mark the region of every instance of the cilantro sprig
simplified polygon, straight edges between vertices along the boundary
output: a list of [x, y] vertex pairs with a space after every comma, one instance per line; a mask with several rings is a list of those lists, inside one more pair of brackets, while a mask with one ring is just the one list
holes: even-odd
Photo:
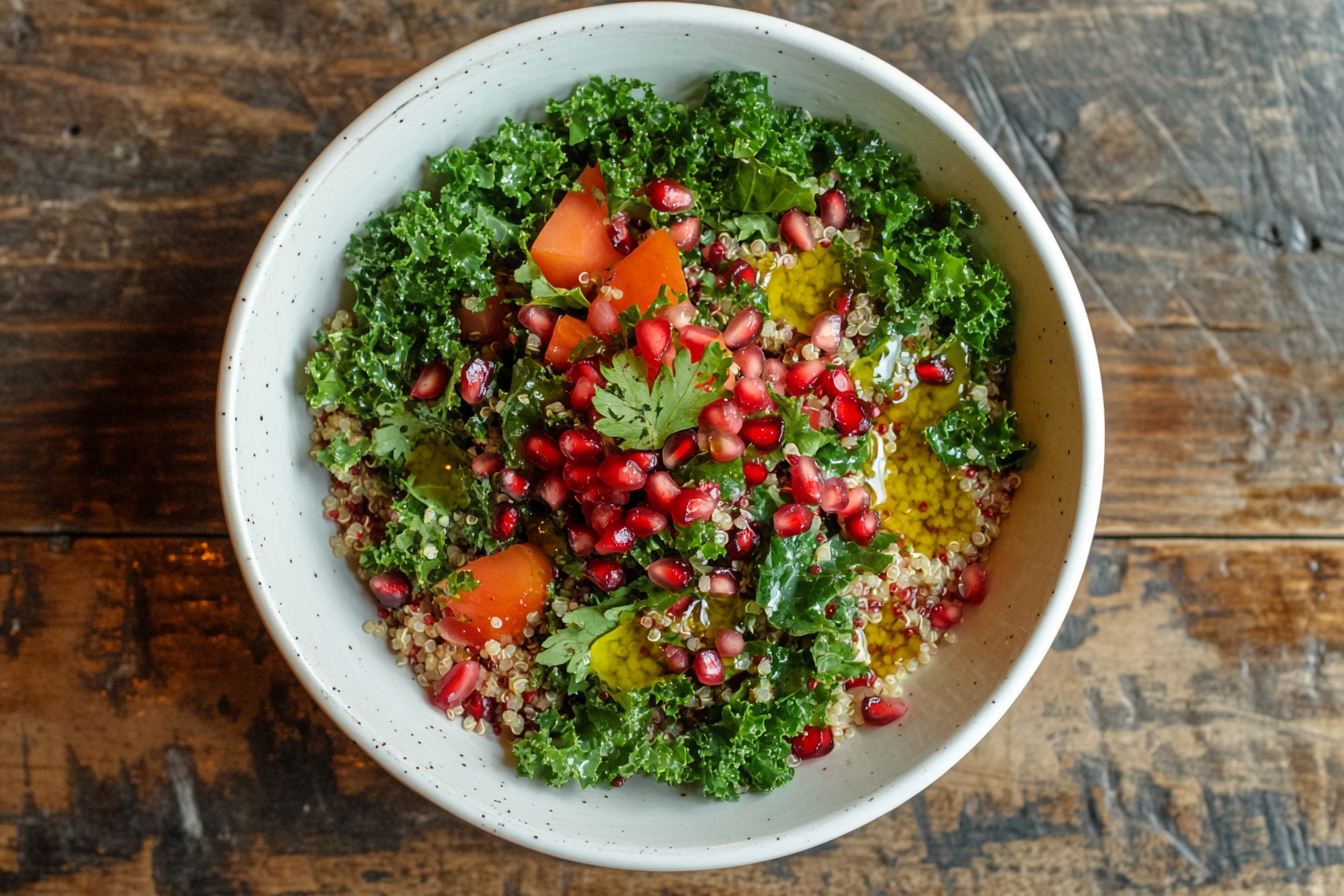
[[720, 395], [722, 382], [732, 357], [716, 343], [711, 343], [698, 363], [691, 361], [689, 350], [683, 349], [678, 352], [672, 370], [660, 373], [650, 388], [647, 383], [643, 363], [634, 364], [626, 354], [617, 355], [611, 366], [602, 368], [608, 384], [597, 391], [592, 404], [603, 417], [594, 425], [598, 431], [620, 441], [622, 448], [634, 450], [651, 450], [660, 448], [670, 434], [696, 427], [700, 411]]

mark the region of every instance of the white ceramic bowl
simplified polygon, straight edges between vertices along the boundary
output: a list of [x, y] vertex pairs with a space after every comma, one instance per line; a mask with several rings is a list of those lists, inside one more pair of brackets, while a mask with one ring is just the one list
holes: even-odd
[[[1087, 317], [1062, 254], [1042, 217], [1001, 159], [963, 119], [923, 87], [865, 51], [801, 26], [747, 12], [688, 4], [638, 3], [585, 9], [544, 18], [492, 35], [429, 66], [366, 111], [321, 154], [281, 206], [262, 239], [239, 291], [223, 352], [219, 398], [219, 458], [228, 523], [242, 569], [268, 629], [302, 682], [342, 729], [398, 779], [454, 815], [521, 845], [584, 863], [651, 870], [723, 867], [779, 857], [833, 839], [893, 809], [925, 788], [972, 748], [1005, 712], [1048, 650], [1079, 582], [1093, 533], [1101, 486], [1103, 433], [1101, 382]], [[342, 301], [343, 253], [349, 234], [420, 181], [426, 157], [493, 131], [504, 116], [527, 119], [592, 75], [622, 74], [654, 82], [663, 96], [693, 100], [709, 74], [724, 69], [765, 71], [776, 99], [830, 118], [851, 115], [917, 158], [929, 196], [966, 199], [983, 217], [982, 251], [1003, 267], [1012, 283], [1021, 349], [1012, 366], [1013, 400], [1026, 436], [1039, 446], [989, 564], [992, 597], [967, 615], [958, 642], [907, 682], [911, 711], [899, 725], [863, 731], [821, 760], [806, 762], [788, 787], [731, 804], [688, 795], [648, 780], [633, 780], [619, 790], [552, 788], [516, 778], [495, 738], [467, 734], [436, 712], [381, 642], [360, 631], [373, 609], [363, 587], [327, 545], [334, 528], [320, 514], [328, 476], [307, 458], [310, 419], [303, 403], [301, 366], [314, 346], [309, 337]]]

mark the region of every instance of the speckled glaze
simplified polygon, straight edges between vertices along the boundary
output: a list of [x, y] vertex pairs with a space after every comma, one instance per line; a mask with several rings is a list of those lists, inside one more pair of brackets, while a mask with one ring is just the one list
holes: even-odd
[[[237, 296], [223, 353], [218, 404], [219, 460], [229, 526], [240, 563], [265, 623], [301, 681], [344, 731], [406, 785], [463, 819], [524, 846], [581, 862], [647, 870], [710, 869], [775, 858], [828, 841], [888, 812], [921, 791], [971, 749], [1000, 718], [1034, 672], [1064, 619], [1088, 553], [1100, 500], [1103, 442], [1102, 396], [1095, 350], [1082, 303], [1058, 245], [1021, 185], [973, 128], [931, 93], [873, 55], [807, 28], [747, 12], [688, 4], [634, 3], [585, 9], [536, 20], [481, 40], [427, 67], [365, 112], [321, 154], [284, 202], [262, 239]], [[425, 157], [492, 131], [504, 116], [527, 119], [592, 75], [623, 74], [653, 81], [664, 96], [693, 101], [709, 73], [727, 68], [768, 72], [776, 99], [828, 117], [853, 116], [917, 158], [929, 196], [967, 199], [984, 218], [981, 250], [1003, 266], [1014, 287], [1020, 349], [1012, 367], [1013, 401], [1026, 436], [1040, 445], [989, 562], [990, 599], [968, 613], [957, 641], [906, 683], [910, 714], [891, 727], [862, 731], [824, 759], [804, 763], [793, 783], [773, 793], [724, 804], [643, 779], [617, 790], [554, 789], [514, 777], [496, 738], [468, 734], [444, 720], [380, 641], [360, 630], [375, 611], [358, 580], [327, 546], [334, 529], [320, 514], [329, 479], [307, 456], [309, 426], [300, 367], [314, 346], [310, 336], [344, 301], [342, 252], [350, 233], [419, 182]]]

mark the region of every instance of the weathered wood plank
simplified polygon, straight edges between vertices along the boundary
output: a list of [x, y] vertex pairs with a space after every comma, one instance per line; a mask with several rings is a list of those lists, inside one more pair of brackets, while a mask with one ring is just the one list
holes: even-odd
[[0, 539], [0, 638], [0, 892], [252, 892], [256, 893], [611, 892], [640, 887], [684, 893], [813, 893], [828, 885], [859, 892], [1008, 894], [1149, 893], [1332, 893], [1344, 884], [1344, 621], [1344, 541], [1101, 540], [1068, 623], [1035, 680], [993, 733], [949, 774], [908, 806], [810, 854], [730, 871], [677, 876], [632, 875], [572, 865], [508, 846], [430, 807], [385, 774], [330, 724], [287, 671], [254, 613], [225, 542], [163, 539]]
[[[1331, 2], [1303, 0], [1281, 7], [1095, 2], [951, 5], [839, 3], [746, 3], [854, 41], [904, 68], [979, 123], [1045, 207], [1076, 263], [1094, 317], [1108, 393], [1110, 463], [1100, 529], [1105, 533], [1344, 534], [1344, 374], [1339, 364], [1344, 322], [1338, 283], [1344, 272], [1344, 178], [1336, 151], [1344, 132], [1331, 87], [1344, 67], [1344, 44]], [[212, 451], [211, 389], [231, 294], [265, 222], [295, 177], [338, 130], [392, 85], [436, 57], [500, 27], [573, 4], [342, 4], [340, 15], [318, 3], [214, 7], [192, 2], [148, 9], [128, 0], [95, 8], [70, 0], [14, 8], [0, 45], [0, 251], [0, 494], [9, 530], [222, 532]]]

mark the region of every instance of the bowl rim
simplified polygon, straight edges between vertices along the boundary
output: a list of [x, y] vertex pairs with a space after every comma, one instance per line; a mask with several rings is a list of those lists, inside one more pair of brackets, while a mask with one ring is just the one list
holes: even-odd
[[[235, 297], [221, 357], [217, 398], [217, 457], [226, 522], [242, 574], [268, 632], [302, 685], [348, 737], [396, 778], [429, 801], [485, 831], [551, 856], [583, 863], [636, 870], [686, 870], [728, 867], [786, 856], [841, 836], [891, 811], [931, 785], [979, 743], [1021, 693], [1050, 648], [1066, 616], [1086, 565], [1100, 505], [1104, 452], [1104, 412], [1099, 364], [1087, 313], [1068, 264], [1046, 220], [1006, 163], [963, 117], [926, 88], [884, 60], [841, 39], [783, 19], [744, 10], [677, 2], [635, 2], [577, 9], [529, 20], [472, 42], [418, 70], [354, 119], [311, 163], [277, 209], [260, 240]], [[845, 66], [902, 99], [961, 146], [1004, 199], [1019, 212], [1018, 221], [1039, 257], [1064, 315], [1078, 371], [1083, 426], [1079, 497], [1065, 560], [1051, 596], [1017, 659], [989, 698], [940, 749], [901, 778], [885, 784], [842, 809], [803, 823], [769, 841], [750, 840], [711, 848], [684, 847], [657, 852], [564, 839], [532, 839], [530, 832], [473, 813], [459, 813], [453, 795], [432, 787], [422, 776], [400, 766], [386, 750], [377, 749], [378, 739], [315, 673], [264, 586], [266, 575], [245, 517], [236, 462], [235, 402], [240, 369], [231, 360], [241, 351], [248, 315], [260, 309], [246, 300], [264, 282], [288, 231], [296, 224], [306, 203], [358, 142], [431, 86], [436, 72], [454, 70], [462, 59], [543, 35], [555, 26], [616, 25], [666, 17], [725, 25], [744, 30], [763, 26], [787, 34], [795, 46], [814, 47], [845, 57]]]

